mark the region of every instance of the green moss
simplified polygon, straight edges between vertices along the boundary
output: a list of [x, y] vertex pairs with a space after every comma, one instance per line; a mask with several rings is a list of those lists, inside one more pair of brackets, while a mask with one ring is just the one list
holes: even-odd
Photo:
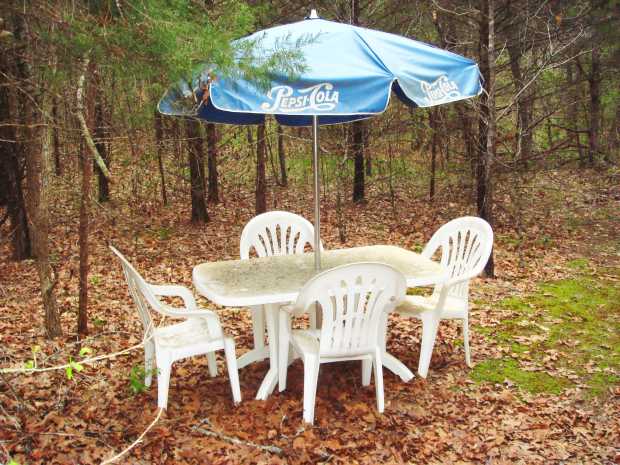
[[570, 268], [576, 270], [583, 271], [587, 271], [589, 268], [589, 263], [587, 259], [583, 258], [580, 258], [569, 261], [566, 265]]
[[600, 373], [596, 373], [588, 380], [589, 394], [593, 397], [602, 395], [608, 391], [609, 387], [619, 383], [620, 381], [620, 377], [612, 374]]
[[[500, 345], [510, 348], [513, 357], [527, 360], [542, 367], [551, 363], [558, 368], [568, 368], [579, 376], [580, 382], [589, 386], [591, 395], [599, 395], [608, 391], [610, 386], [620, 383], [620, 377], [614, 374], [620, 370], [620, 285], [617, 279], [620, 275], [619, 268], [593, 269], [587, 259], [577, 259], [567, 263], [570, 268], [576, 270], [577, 276], [573, 278], [544, 283], [533, 294], [522, 297], [510, 297], [500, 302], [499, 306], [511, 311], [510, 318], [504, 320], [496, 327], [477, 328]], [[568, 381], [560, 380], [541, 372], [522, 372], [514, 358], [488, 361], [477, 366], [472, 375], [473, 379], [500, 382], [507, 378], [520, 387], [532, 392], [552, 392], [568, 385]], [[549, 354], [558, 354], [554, 359], [549, 360]]]
[[474, 381], [481, 382], [503, 383], [508, 380], [516, 385], [520, 388], [532, 393], [543, 393], [558, 394], [567, 386], [567, 381], [561, 378], [556, 378], [545, 372], [540, 371], [526, 371], [520, 368], [518, 362], [511, 358], [505, 358], [501, 359], [491, 359], [476, 365], [472, 371], [471, 376]]

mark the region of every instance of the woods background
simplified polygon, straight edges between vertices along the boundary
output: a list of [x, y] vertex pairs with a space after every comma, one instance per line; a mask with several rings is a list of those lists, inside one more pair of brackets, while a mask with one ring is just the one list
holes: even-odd
[[[277, 190], [293, 184], [293, 188], [306, 189], [310, 175], [308, 129], [283, 128], [272, 120], [259, 128], [223, 126], [159, 116], [155, 107], [165, 88], [206, 59], [226, 67], [231, 65], [229, 41], [259, 28], [302, 19], [309, 9], [305, 2], [153, 1], [7, 1], [1, 6], [0, 135], [0, 197], [3, 237], [10, 237], [12, 258], [18, 261], [36, 256], [49, 336], [61, 334], [55, 291], [56, 279], [47, 238], [55, 199], [62, 197], [79, 203], [79, 218], [66, 217], [64, 221], [79, 221], [80, 329], [86, 332], [87, 286], [90, 218], [114, 213], [114, 201], [130, 202], [136, 215], [148, 204], [191, 206], [191, 222], [209, 223], [209, 203], [232, 202], [233, 193], [255, 187], [255, 213], [277, 208]], [[439, 191], [468, 197], [478, 214], [493, 224], [495, 209], [502, 208], [519, 236], [523, 205], [534, 200], [526, 184], [532, 173], [569, 166], [604, 168], [618, 164], [619, 126], [618, 64], [620, 60], [617, 4], [612, 1], [556, 1], [402, 2], [353, 0], [338, 2], [314, 2], [323, 17], [409, 36], [475, 59], [479, 63], [485, 91], [478, 99], [439, 108], [410, 110], [396, 101], [382, 117], [323, 129], [321, 134], [323, 205], [335, 209], [340, 242], [346, 243], [348, 221], [342, 212], [348, 202], [364, 202], [368, 195], [425, 197], [432, 203]], [[490, 260], [486, 273], [493, 276], [493, 264]]]
[[[192, 266], [205, 261], [238, 258], [240, 229], [257, 213], [274, 209], [290, 210], [312, 219], [311, 129], [282, 127], [269, 117], [264, 127], [225, 126], [159, 115], [155, 107], [166, 88], [207, 60], [226, 72], [236, 72], [230, 41], [266, 27], [302, 20], [315, 7], [321, 17], [407, 36], [472, 58], [479, 64], [485, 91], [476, 99], [428, 109], [410, 109], [394, 98], [384, 115], [350, 124], [320, 128], [322, 237], [328, 249], [389, 242], [417, 251], [444, 221], [468, 214], [480, 215], [494, 225], [495, 253], [486, 270], [488, 279], [472, 286], [474, 369], [465, 372], [459, 347], [451, 346], [457, 328], [446, 324], [434, 350], [431, 382], [400, 383], [386, 375], [390, 406], [382, 416], [372, 414], [373, 393], [356, 391], [357, 373], [345, 365], [327, 373], [349, 391], [318, 390], [318, 428], [299, 430], [301, 383], [265, 402], [251, 400], [267, 368], [258, 363], [240, 372], [244, 403], [233, 408], [225, 377], [207, 378], [204, 361], [178, 364], [169, 413], [128, 460], [134, 463], [304, 463], [384, 463], [489, 462], [491, 456], [513, 463], [610, 463], [617, 454], [617, 425], [619, 368], [618, 339], [620, 187], [620, 11], [615, 0], [314, 1], [152, 0], [3, 0], [0, 4], [0, 360], [3, 367], [70, 365], [91, 351], [107, 355], [140, 343], [141, 330], [118, 267], [106, 245], [117, 245], [150, 281], [190, 284]], [[156, 394], [143, 386], [142, 354], [138, 351], [84, 367], [80, 375], [67, 380], [64, 372], [0, 374], [0, 455], [34, 463], [95, 463], [135, 440], [153, 420]], [[417, 326], [391, 319], [389, 349], [410, 367], [417, 366]], [[227, 333], [234, 335], [239, 351], [252, 345], [248, 311], [218, 309]], [[295, 50], [283, 50], [267, 63], [274, 68], [295, 65]], [[251, 56], [242, 71], [264, 77], [268, 68], [252, 70]], [[275, 444], [280, 453], [266, 452], [262, 444]]]

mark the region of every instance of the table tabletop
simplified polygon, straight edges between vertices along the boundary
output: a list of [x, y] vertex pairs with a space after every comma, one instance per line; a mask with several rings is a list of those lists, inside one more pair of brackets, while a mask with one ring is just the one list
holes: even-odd
[[[295, 301], [299, 292], [306, 282], [318, 273], [314, 268], [314, 253], [301, 254], [204, 263], [193, 267], [193, 283], [199, 293], [216, 304], [231, 307], [247, 306], [282, 303]], [[437, 263], [417, 253], [396, 246], [386, 245], [371, 246], [326, 250], [321, 253], [322, 272], [338, 266], [358, 262], [381, 262], [392, 266], [404, 274], [409, 287], [433, 285], [443, 282], [448, 278], [446, 270]]]

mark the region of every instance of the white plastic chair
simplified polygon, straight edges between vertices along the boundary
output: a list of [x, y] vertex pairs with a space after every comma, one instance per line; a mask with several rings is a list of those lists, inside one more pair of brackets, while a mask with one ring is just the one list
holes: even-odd
[[[314, 227], [309, 221], [299, 215], [283, 211], [271, 211], [256, 216], [247, 223], [242, 232], [240, 242], [240, 259], [249, 259], [252, 249], [260, 257], [296, 254], [304, 253], [306, 245], [313, 247], [314, 239]], [[250, 307], [252, 314], [254, 349], [261, 353], [248, 354], [241, 359], [239, 364], [240, 368], [250, 363], [267, 357], [267, 352], [263, 350], [264, 346], [265, 322], [264, 310], [262, 306]], [[316, 323], [314, 314], [311, 312], [311, 326], [315, 327]]]
[[441, 265], [448, 269], [450, 278], [445, 282], [435, 287], [431, 296], [407, 296], [404, 302], [396, 308], [396, 313], [404, 316], [419, 318], [422, 322], [422, 336], [418, 372], [421, 377], [426, 378], [430, 362], [440, 320], [445, 319], [454, 319], [461, 320], [463, 325], [464, 348], [467, 365], [471, 367], [468, 320], [469, 306], [468, 298], [469, 292], [469, 281], [482, 272], [490, 256], [493, 245], [493, 232], [491, 226], [483, 219], [476, 217], [461, 217], [453, 220], [445, 224], [437, 230], [421, 254], [430, 259], [440, 247], [441, 249]]
[[[214, 351], [224, 349], [234, 402], [239, 403], [241, 399], [234, 340], [224, 335], [218, 317], [214, 312], [198, 308], [190, 290], [180, 285], [155, 285], [147, 283], [118, 250], [110, 246], [111, 250], [121, 262], [130, 293], [135, 303], [144, 328], [145, 354], [145, 385], [150, 387], [155, 360], [157, 365], [158, 397], [158, 407], [166, 409], [170, 375], [172, 365], [175, 361], [191, 356], [207, 354], [209, 373], [213, 378], [218, 374]], [[155, 327], [149, 308], [164, 316], [184, 320], [183, 322], [163, 327]], [[184, 303], [184, 309], [174, 308], [161, 302], [157, 296], [181, 297]]]
[[[374, 366], [375, 384], [378, 411], [383, 413], [384, 405], [381, 334], [382, 324], [385, 313], [391, 311], [404, 298], [406, 290], [406, 279], [401, 273], [388, 265], [377, 263], [358, 263], [338, 267], [319, 274], [309, 281], [301, 291], [295, 304], [281, 308], [279, 331], [279, 391], [285, 390], [289, 353], [289, 342], [304, 362], [304, 383], [303, 420], [308, 423], [313, 423], [316, 392], [320, 364], [348, 360], [362, 360], [362, 385], [367, 386], [370, 382], [372, 365]], [[291, 330], [291, 317], [302, 314], [317, 304], [321, 308], [323, 319], [321, 329]]]

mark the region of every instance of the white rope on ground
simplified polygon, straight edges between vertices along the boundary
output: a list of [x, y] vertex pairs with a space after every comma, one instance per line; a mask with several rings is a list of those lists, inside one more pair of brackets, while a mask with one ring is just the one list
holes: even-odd
[[121, 452], [114, 456], [109, 459], [104, 460], [100, 465], [105, 465], [110, 464], [114, 462], [123, 456], [141, 442], [145, 435], [153, 428], [160, 418], [162, 413], [165, 410], [162, 408], [158, 408], [158, 413], [154, 420], [151, 423], [141, 434], [137, 439]]
[[[97, 356], [73, 361], [73, 363], [86, 364], [91, 364], [103, 360], [126, 354], [138, 348], [141, 348], [151, 338], [147, 338], [138, 344], [114, 353]], [[70, 362], [66, 364], [49, 367], [41, 368], [32, 367], [32, 368], [21, 367], [17, 368], [6, 368], [0, 369], [0, 373], [4, 374], [15, 373], [29, 374], [66, 369], [72, 365]]]

